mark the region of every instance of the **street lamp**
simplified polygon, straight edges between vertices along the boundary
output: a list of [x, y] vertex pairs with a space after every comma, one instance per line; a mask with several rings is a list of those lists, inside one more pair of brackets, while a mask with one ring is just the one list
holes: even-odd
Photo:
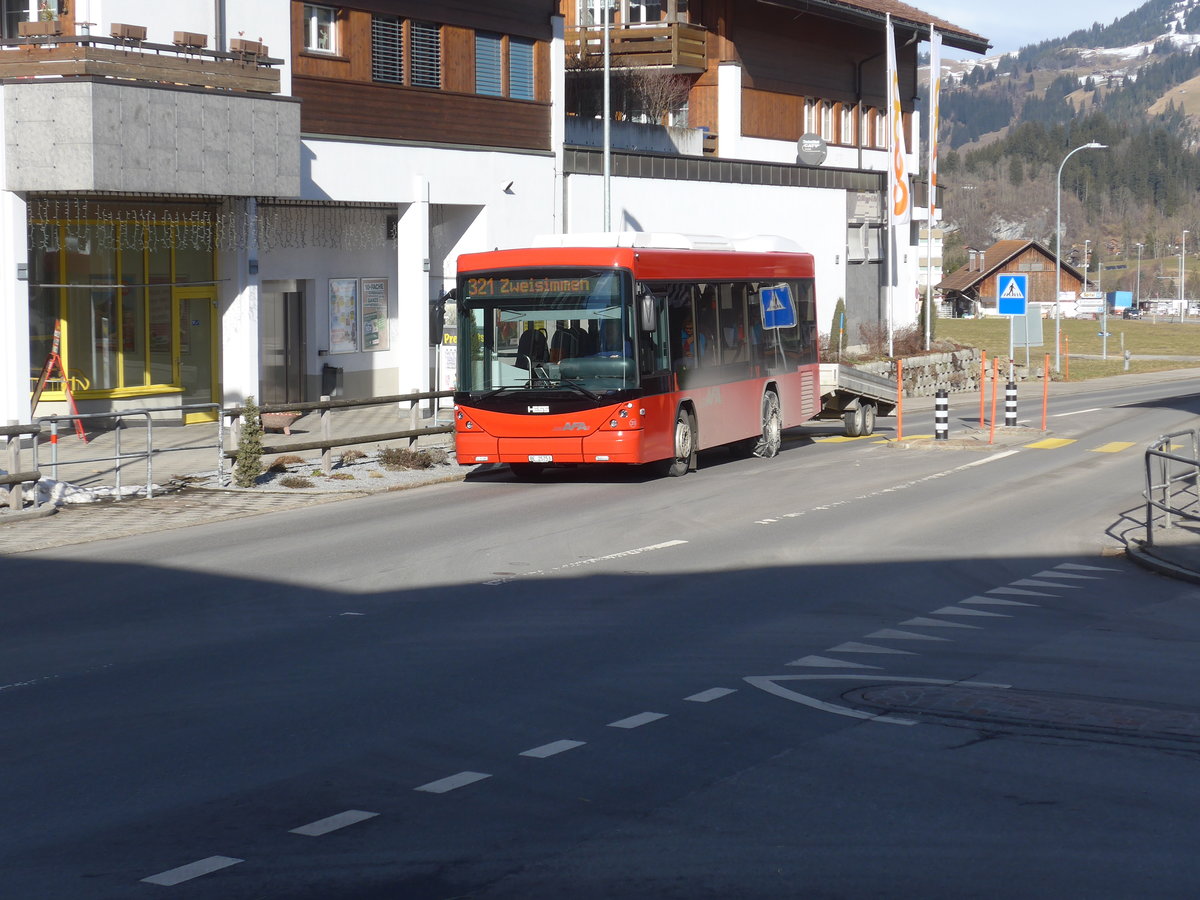
[[1142, 253], [1144, 246], [1143, 242], [1136, 244], [1138, 252], [1138, 261], [1135, 286], [1135, 296], [1134, 309], [1140, 311], [1140, 283], [1141, 273]]
[[1068, 159], [1076, 152], [1086, 149], [1106, 149], [1106, 145], [1096, 142], [1090, 142], [1074, 149], [1067, 153], [1059, 167], [1056, 179], [1056, 248], [1055, 257], [1056, 261], [1055, 270], [1056, 277], [1055, 306], [1055, 372], [1060, 371], [1061, 323], [1061, 309], [1060, 305], [1061, 283], [1061, 181], [1063, 169]]
[[1181, 243], [1179, 289], [1180, 311], [1181, 322], [1186, 313], [1185, 296], [1184, 290], [1185, 274], [1186, 236], [1190, 231], [1183, 229]]

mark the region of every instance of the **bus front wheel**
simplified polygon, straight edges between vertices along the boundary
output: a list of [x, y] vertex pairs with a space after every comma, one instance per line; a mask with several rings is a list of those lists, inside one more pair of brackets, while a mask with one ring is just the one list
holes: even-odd
[[782, 421], [780, 404], [777, 396], [772, 390], [764, 394], [762, 408], [762, 434], [755, 444], [753, 454], [761, 458], [772, 458], [778, 455], [782, 442]]
[[674, 443], [673, 458], [661, 461], [655, 465], [660, 474], [672, 477], [678, 477], [687, 473], [690, 467], [695, 448], [695, 428], [690, 414], [684, 407], [680, 407], [676, 416], [674, 428]]

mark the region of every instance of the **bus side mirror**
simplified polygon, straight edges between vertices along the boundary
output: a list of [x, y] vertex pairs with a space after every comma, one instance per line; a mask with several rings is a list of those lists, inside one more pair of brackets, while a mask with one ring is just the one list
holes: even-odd
[[653, 295], [649, 294], [644, 294], [639, 297], [639, 314], [641, 330], [651, 332], [656, 331], [657, 323], [657, 313], [655, 299]]

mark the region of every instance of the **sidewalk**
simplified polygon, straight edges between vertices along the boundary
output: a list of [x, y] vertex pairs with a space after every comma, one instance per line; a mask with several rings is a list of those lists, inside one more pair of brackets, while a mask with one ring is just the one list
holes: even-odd
[[[318, 504], [370, 494], [462, 480], [477, 467], [459, 465], [454, 457], [452, 434], [427, 435], [418, 440], [418, 448], [445, 452], [448, 461], [428, 468], [383, 473], [378, 465], [363, 461], [338, 467], [332, 480], [319, 475], [320, 451], [296, 451], [305, 462], [290, 468], [307, 476], [314, 487], [295, 489], [279, 486], [277, 478], [250, 490], [214, 487], [218, 463], [228, 477], [233, 461], [218, 459], [216, 423], [186, 426], [160, 423], [153, 425], [155, 498], [73, 505], [45, 518], [15, 517], [0, 508], [0, 555], [150, 532]], [[977, 428], [978, 393], [953, 394], [950, 399], [950, 441], [903, 439], [903, 446], [934, 450], [972, 449], [987, 452], [1038, 440], [1045, 435], [1035, 427], [996, 428], [995, 444], [989, 444], [989, 429]], [[87, 487], [114, 485], [116, 434], [112, 431], [93, 432], [85, 445], [68, 429], [60, 428], [58, 478]], [[1130, 558], [1164, 574], [1200, 583], [1200, 529], [1186, 525], [1157, 530], [1153, 546], [1134, 539], [1126, 543]], [[409, 408], [393, 405], [333, 411], [330, 430], [335, 437], [384, 433], [409, 428]], [[1118, 376], [1075, 383], [1052, 383], [1050, 410], [1058, 398], [1117, 386], [1189, 381], [1200, 388], [1200, 368]], [[290, 435], [269, 431], [263, 444], [280, 448], [320, 438], [319, 413], [309, 413], [292, 425]], [[933, 433], [933, 397], [904, 399], [904, 434]], [[1034, 380], [1018, 386], [1020, 420], [1040, 423], [1042, 383]], [[145, 488], [147, 469], [145, 458], [120, 462], [121, 486]], [[122, 453], [141, 451], [145, 446], [145, 429], [139, 426], [121, 430]], [[333, 450], [335, 464], [343, 450], [356, 449], [374, 459], [382, 446], [408, 447], [408, 439], [380, 443], [376, 442]], [[434, 419], [425, 408], [422, 426], [450, 425], [452, 411], [442, 408]], [[44, 477], [53, 477], [48, 443], [41, 446], [38, 463]], [[32, 450], [24, 444], [22, 468], [33, 469]], [[268, 465], [281, 453], [266, 453], [263, 462]]]

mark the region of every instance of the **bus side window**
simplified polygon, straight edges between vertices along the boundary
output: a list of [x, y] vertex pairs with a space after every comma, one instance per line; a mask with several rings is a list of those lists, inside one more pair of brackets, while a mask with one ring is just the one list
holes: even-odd
[[695, 325], [699, 351], [697, 355], [701, 365], [717, 365], [721, 362], [717, 306], [718, 292], [716, 285], [708, 284], [701, 290], [696, 307], [697, 315]]
[[749, 361], [746, 337], [746, 297], [749, 287], [744, 283], [720, 285], [720, 315], [722, 359], [727, 364], [743, 364]]

